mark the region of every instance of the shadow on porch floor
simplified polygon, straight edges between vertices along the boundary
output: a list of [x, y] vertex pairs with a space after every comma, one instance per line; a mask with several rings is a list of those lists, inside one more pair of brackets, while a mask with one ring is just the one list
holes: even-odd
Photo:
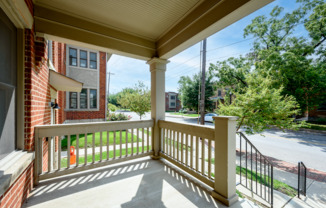
[[[120, 207], [124, 208], [141, 207], [225, 207], [210, 196], [209, 192], [202, 187], [197, 183], [173, 166], [163, 161], [156, 161], [148, 158], [144, 158], [102, 168], [49, 180], [41, 182], [33, 191], [23, 207], [67, 207], [71, 208], [76, 207]], [[241, 200], [231, 207], [253, 207], [253, 205], [244, 200]]]

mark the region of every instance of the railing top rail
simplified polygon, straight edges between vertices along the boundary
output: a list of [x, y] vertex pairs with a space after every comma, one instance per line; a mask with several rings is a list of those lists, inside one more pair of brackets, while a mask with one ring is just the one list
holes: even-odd
[[165, 128], [181, 132], [186, 133], [190, 135], [196, 136], [212, 140], [214, 140], [215, 136], [215, 131], [214, 127], [205, 126], [193, 124], [186, 124], [178, 122], [174, 122], [162, 120], [159, 120], [158, 122], [159, 128]]
[[43, 125], [35, 126], [35, 129], [38, 130], [38, 136], [41, 137], [62, 136], [67, 135], [80, 134], [96, 132], [107, 131], [113, 131], [129, 129], [135, 128], [152, 127], [153, 127], [155, 121], [151, 120], [142, 120], [140, 121], [128, 121], [106, 122], [101, 122], [83, 123], [65, 124], [47, 125]]
[[237, 133], [242, 135], [245, 139], [254, 149], [254, 150], [262, 156], [264, 160], [266, 160], [268, 164], [270, 164], [272, 166], [274, 165], [261, 153], [249, 139], [245, 136], [243, 132], [237, 132]]
[[303, 165], [304, 168], [306, 169], [306, 168], [305, 164], [301, 161], [298, 162], [302, 165]]

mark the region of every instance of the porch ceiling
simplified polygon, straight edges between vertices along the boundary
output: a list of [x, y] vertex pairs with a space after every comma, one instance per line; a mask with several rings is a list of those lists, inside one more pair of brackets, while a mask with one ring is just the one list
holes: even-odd
[[169, 58], [174, 55], [192, 45], [238, 20], [274, 0], [234, 0], [230, 1], [224, 0], [184, 0], [180, 1], [170, 0], [159, 1], [155, 0], [125, 0], [121, 1], [107, 0], [81, 0], [77, 1], [57, 0], [35, 0], [35, 28], [37, 32], [43, 33], [55, 37], [59, 37], [67, 41], [71, 40], [104, 48], [109, 52], [130, 56], [147, 60], [153, 57]]

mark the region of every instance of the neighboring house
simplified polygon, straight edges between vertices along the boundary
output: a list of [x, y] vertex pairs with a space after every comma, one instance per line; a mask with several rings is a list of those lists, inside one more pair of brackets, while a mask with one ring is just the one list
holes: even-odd
[[50, 49], [48, 53], [49, 55], [50, 53], [49, 60], [55, 62], [59, 57], [63, 63], [59, 64], [53, 63], [58, 72], [66, 76], [82, 83], [83, 83], [83, 87], [80, 92], [72, 91], [64, 92], [60, 92], [58, 97], [59, 107], [60, 106], [58, 123], [77, 123], [81, 122], [104, 121], [106, 112], [105, 111], [106, 79], [106, 53], [98, 51], [66, 44], [49, 41], [52, 46], [52, 53]]
[[326, 102], [324, 102], [314, 109], [309, 111], [308, 114], [309, 121], [310, 120], [315, 120], [319, 118], [325, 118], [326, 120]]
[[178, 93], [172, 92], [165, 92], [165, 111], [179, 111], [181, 108], [181, 102], [178, 96]]
[[[225, 87], [227, 88], [218, 88], [216, 91], [216, 95], [209, 98], [215, 103], [215, 107], [217, 110], [219, 103], [220, 102], [224, 103], [225, 99], [225, 97], [229, 91], [230, 87]], [[230, 101], [232, 102], [232, 100], [236, 97], [233, 95], [231, 95]]]

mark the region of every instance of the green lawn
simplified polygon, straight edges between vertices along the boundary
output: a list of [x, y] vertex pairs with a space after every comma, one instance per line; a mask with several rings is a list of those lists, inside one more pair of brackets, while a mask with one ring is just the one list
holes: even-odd
[[172, 115], [179, 115], [189, 117], [198, 117], [198, 114], [190, 114], [176, 113], [169, 113]]
[[[116, 134], [116, 138], [115, 140], [116, 144], [120, 144], [120, 135], [119, 131], [115, 132], [109, 132], [109, 143], [111, 146], [114, 142], [114, 133]], [[84, 148], [85, 146], [85, 134], [80, 134], [79, 137], [79, 148]], [[93, 134], [92, 133], [88, 133], [90, 134], [87, 134], [87, 145], [88, 147], [92, 147], [93, 138]], [[100, 132], [96, 132], [98, 133], [95, 133], [95, 145], [96, 147], [100, 146]], [[102, 145], [105, 146], [106, 146], [107, 142], [107, 132], [103, 132], [102, 135]], [[66, 138], [62, 140], [61, 145], [63, 150], [66, 150], [67, 148], [67, 136]], [[121, 140], [124, 145], [126, 142], [126, 131], [122, 131], [122, 136]], [[71, 145], [76, 146], [76, 135], [71, 135]], [[132, 141], [132, 134], [128, 132], [128, 136], [127, 137], [128, 143], [131, 143]], [[134, 135], [133, 142], [137, 142], [137, 135], [136, 137], [135, 132], [134, 130]], [[138, 142], [142, 141], [140, 137]]]
[[[274, 179], [273, 182], [273, 189], [281, 192], [291, 197], [292, 197], [296, 196], [297, 192], [297, 190], [290, 186], [280, 181]], [[271, 181], [271, 179], [267, 176], [257, 173], [248, 169], [247, 170], [247, 178], [250, 179], [252, 178], [253, 181], [256, 181], [257, 178], [257, 182], [267, 186], [268, 185], [268, 181]], [[244, 177], [246, 173], [246, 169], [245, 168], [241, 168], [241, 172]], [[240, 175], [240, 166], [237, 166], [236, 169], [236, 174]], [[211, 163], [214, 163], [215, 159], [213, 157], [211, 160]], [[208, 159], [206, 159], [206, 162], [208, 162]], [[213, 172], [212, 175], [213, 176], [214, 176]]]
[[318, 124], [308, 123], [308, 125], [304, 127], [301, 128], [304, 128], [318, 130], [325, 130], [326, 132], [326, 125], [320, 124]]
[[[61, 161], [61, 167], [63, 168], [67, 167], [67, 158], [62, 158]], [[81, 157], [79, 157], [79, 164], [84, 164], [85, 160], [85, 157], [83, 156]], [[106, 160], [107, 156], [107, 151], [103, 151], [102, 154], [102, 160]], [[99, 153], [95, 153], [95, 161], [99, 161], [100, 159], [100, 153], [98, 152]], [[87, 162], [92, 162], [92, 154], [88, 154], [87, 157]], [[109, 152], [109, 158], [113, 158], [114, 152], [115, 151], [111, 150]], [[147, 150], [147, 147], [150, 151], [151, 147], [152, 146], [144, 146], [144, 152], [148, 151]], [[125, 156], [126, 154], [126, 149], [122, 149], [122, 156]], [[116, 150], [116, 157], [119, 157], [120, 155], [120, 150]], [[133, 150], [134, 153], [138, 152], [137, 151], [137, 147], [134, 147]], [[131, 148], [128, 148], [128, 154], [131, 154]], [[142, 152], [142, 147], [140, 147], [138, 148], [139, 152]]]

